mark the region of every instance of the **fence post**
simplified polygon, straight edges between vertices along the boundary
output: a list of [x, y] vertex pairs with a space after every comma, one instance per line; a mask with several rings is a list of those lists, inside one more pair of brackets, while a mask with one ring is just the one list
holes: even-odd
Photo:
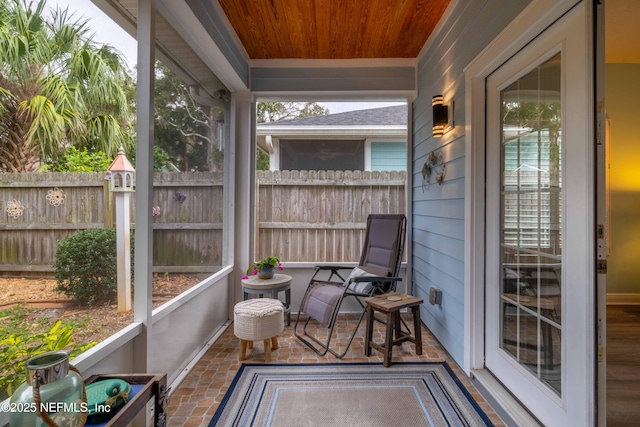
[[104, 196], [104, 206], [105, 210], [104, 215], [104, 224], [105, 228], [114, 228], [114, 199], [111, 192], [110, 183], [108, 176], [106, 176], [103, 184], [104, 190], [103, 192]]

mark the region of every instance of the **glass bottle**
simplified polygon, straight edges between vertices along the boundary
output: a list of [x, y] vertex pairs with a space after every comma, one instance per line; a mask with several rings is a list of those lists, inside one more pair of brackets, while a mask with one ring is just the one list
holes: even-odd
[[[13, 394], [10, 400], [10, 427], [34, 426], [43, 427], [48, 425], [69, 426], [78, 426], [83, 425], [87, 410], [87, 405], [83, 398], [84, 381], [79, 373], [69, 369], [69, 352], [62, 350], [44, 353], [33, 357], [25, 361], [26, 371], [26, 381]], [[51, 418], [46, 423], [46, 418]]]

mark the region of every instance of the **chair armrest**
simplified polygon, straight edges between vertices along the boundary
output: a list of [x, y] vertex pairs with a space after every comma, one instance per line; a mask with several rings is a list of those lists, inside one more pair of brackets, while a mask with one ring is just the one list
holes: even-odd
[[400, 277], [396, 277], [376, 276], [363, 276], [359, 277], [351, 278], [351, 282], [398, 282], [404, 280]]
[[314, 267], [316, 271], [325, 270], [337, 271], [340, 270], [345, 270], [349, 269], [350, 270], [354, 268], [352, 267], [339, 266], [329, 265], [317, 265]]
[[[360, 276], [362, 277], [351, 278], [350, 283], [365, 282], [370, 282], [372, 285], [372, 292], [369, 296], [380, 294], [392, 291], [396, 291], [395, 290], [397, 283], [403, 280], [402, 278], [398, 277], [372, 276]], [[391, 285], [387, 287], [383, 286], [383, 284], [388, 284], [391, 283]], [[346, 287], [349, 289], [349, 286]]]

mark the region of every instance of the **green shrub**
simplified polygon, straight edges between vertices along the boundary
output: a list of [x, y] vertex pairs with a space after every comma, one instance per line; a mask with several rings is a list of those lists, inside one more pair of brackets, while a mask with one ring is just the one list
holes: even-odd
[[[81, 230], [59, 242], [54, 268], [57, 281], [56, 291], [73, 298], [80, 304], [92, 306], [98, 304], [115, 302], [117, 295], [117, 265], [116, 230], [112, 228], [96, 229]], [[133, 278], [133, 250], [134, 244], [133, 235], [131, 235], [131, 272]]]
[[25, 365], [26, 360], [39, 354], [49, 351], [65, 349], [69, 351], [71, 359], [82, 352], [94, 346], [96, 342], [80, 345], [76, 345], [72, 340], [73, 328], [69, 325], [63, 325], [60, 320], [46, 332], [39, 333], [29, 330], [26, 320], [26, 311], [21, 305], [11, 309], [0, 311], [0, 319], [6, 320], [8, 334], [0, 340], [0, 401], [8, 397], [26, 380]]
[[111, 164], [112, 160], [102, 151], [89, 153], [86, 148], [80, 150], [73, 146], [70, 146], [62, 158], [55, 162], [46, 165], [41, 168], [42, 171], [61, 172], [103, 172], [107, 170]]

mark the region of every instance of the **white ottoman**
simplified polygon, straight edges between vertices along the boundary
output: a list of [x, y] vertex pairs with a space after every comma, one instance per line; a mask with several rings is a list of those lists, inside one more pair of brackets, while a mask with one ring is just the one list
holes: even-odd
[[278, 349], [278, 344], [277, 337], [284, 329], [284, 310], [282, 302], [276, 299], [264, 298], [254, 298], [237, 303], [234, 308], [234, 333], [241, 341], [241, 346], [238, 360], [242, 361], [246, 359], [246, 353], [247, 345], [252, 349], [253, 341], [264, 341], [265, 359], [266, 363], [271, 361], [271, 349]]

